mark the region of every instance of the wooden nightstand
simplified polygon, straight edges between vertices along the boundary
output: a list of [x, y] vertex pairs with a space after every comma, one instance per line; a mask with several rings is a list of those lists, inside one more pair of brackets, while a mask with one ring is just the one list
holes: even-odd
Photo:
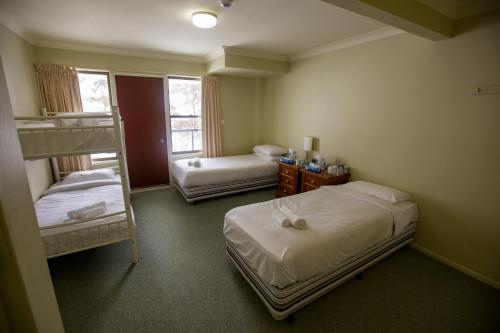
[[300, 192], [300, 171], [299, 167], [295, 165], [291, 165], [279, 162], [278, 185], [278, 189], [276, 195], [277, 197], [281, 197], [296, 194]]
[[328, 185], [335, 185], [347, 183], [349, 180], [350, 174], [346, 174], [341, 176], [334, 176], [327, 173], [326, 170], [320, 173], [314, 173], [302, 168], [300, 169], [301, 177], [301, 185], [300, 192], [305, 192], [317, 189], [321, 186]]

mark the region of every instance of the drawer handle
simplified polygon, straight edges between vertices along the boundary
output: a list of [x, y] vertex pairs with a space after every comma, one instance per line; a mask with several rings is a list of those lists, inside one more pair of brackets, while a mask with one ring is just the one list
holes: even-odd
[[315, 184], [316, 180], [315, 182], [315, 179], [312, 179], [311, 182], [313, 184]]
[[289, 170], [285, 170], [285, 174], [288, 174], [289, 172]]
[[287, 178], [285, 181], [286, 184], [289, 184], [289, 180]]
[[287, 193], [287, 190], [285, 189], [283, 189], [283, 193]]

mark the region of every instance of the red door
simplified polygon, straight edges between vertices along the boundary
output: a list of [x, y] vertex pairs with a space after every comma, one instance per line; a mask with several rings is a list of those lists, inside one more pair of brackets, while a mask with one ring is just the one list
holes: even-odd
[[121, 76], [115, 76], [117, 100], [121, 116], [124, 120], [124, 126], [126, 151], [131, 188], [145, 187], [168, 184], [169, 182], [165, 111], [163, 78], [131, 76]]

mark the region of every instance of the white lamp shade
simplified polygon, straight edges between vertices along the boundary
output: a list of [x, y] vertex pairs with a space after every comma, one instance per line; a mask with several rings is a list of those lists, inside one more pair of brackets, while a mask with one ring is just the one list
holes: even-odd
[[304, 139], [304, 150], [307, 151], [312, 151], [313, 139], [313, 137], [309, 136], [305, 136]]
[[195, 26], [199, 28], [206, 29], [214, 27], [217, 23], [217, 17], [215, 14], [208, 12], [196, 12], [192, 14], [192, 22]]

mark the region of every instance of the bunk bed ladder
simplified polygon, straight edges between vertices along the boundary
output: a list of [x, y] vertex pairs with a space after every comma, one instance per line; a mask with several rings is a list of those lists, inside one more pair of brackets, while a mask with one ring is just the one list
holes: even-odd
[[127, 219], [130, 249], [133, 263], [137, 263], [139, 259], [138, 256], [134, 223], [132, 219], [132, 214], [130, 200], [130, 189], [126, 159], [126, 154], [124, 142], [125, 142], [123, 126], [123, 121], [119, 113], [119, 108], [113, 105], [112, 109], [113, 121], [117, 130], [115, 130], [116, 141], [118, 144], [117, 156], [119, 161], [121, 182], [122, 186], [125, 210]]

